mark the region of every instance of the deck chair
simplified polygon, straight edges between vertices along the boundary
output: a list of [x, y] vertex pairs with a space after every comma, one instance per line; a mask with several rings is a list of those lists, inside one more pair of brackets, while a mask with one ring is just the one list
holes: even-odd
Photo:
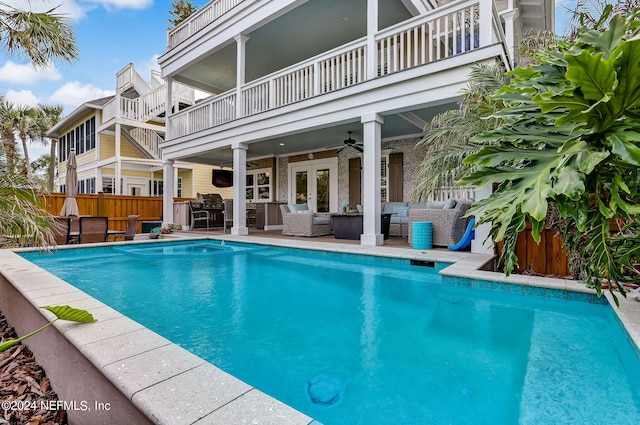
[[196, 222], [201, 221], [206, 221], [206, 229], [209, 230], [210, 216], [209, 211], [201, 209], [197, 210], [194, 205], [202, 205], [202, 202], [197, 202], [189, 201], [189, 207], [191, 215], [191, 223], [192, 229], [195, 229]]
[[54, 222], [52, 232], [54, 240], [57, 245], [64, 245], [69, 243], [70, 231], [70, 221], [71, 221], [69, 217], [55, 216], [57, 217], [53, 217]]
[[228, 224], [230, 230], [233, 225], [233, 199], [225, 199], [223, 202], [224, 206], [223, 219], [224, 220], [223, 227], [223, 232], [226, 233], [226, 229]]
[[108, 217], [102, 216], [83, 216], [79, 218], [79, 244], [105, 242], [107, 241], [108, 223]]
[[118, 238], [124, 238], [125, 241], [129, 241], [134, 240], [136, 234], [138, 229], [138, 223], [139, 215], [129, 215], [127, 218], [127, 227], [124, 235], [114, 235], [114, 241], [118, 240]]

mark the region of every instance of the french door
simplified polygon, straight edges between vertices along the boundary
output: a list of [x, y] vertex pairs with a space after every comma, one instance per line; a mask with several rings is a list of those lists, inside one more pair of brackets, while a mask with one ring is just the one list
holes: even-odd
[[337, 197], [338, 199], [337, 158], [331, 158], [329, 159], [313, 160], [290, 164], [289, 167], [289, 202], [298, 204], [307, 203], [310, 209], [315, 212], [338, 212]]

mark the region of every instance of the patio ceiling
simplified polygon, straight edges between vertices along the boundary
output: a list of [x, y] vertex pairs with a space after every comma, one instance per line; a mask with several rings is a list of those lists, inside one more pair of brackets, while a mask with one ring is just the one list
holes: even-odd
[[[307, 132], [285, 135], [272, 139], [249, 144], [247, 155], [248, 160], [262, 157], [295, 154], [306, 152], [325, 150], [344, 146], [343, 142], [348, 136], [347, 132], [352, 131], [352, 137], [360, 143], [362, 139], [362, 124], [358, 121], [340, 123], [330, 127], [313, 129]], [[416, 135], [423, 132], [423, 128], [418, 125], [429, 121], [438, 113], [457, 107], [456, 100], [430, 108], [410, 111], [384, 116], [385, 121], [382, 127], [382, 140], [395, 140], [408, 135]], [[187, 161], [217, 166], [231, 167], [233, 156], [232, 150], [227, 147], [220, 149], [207, 151], [198, 155], [182, 158]]]

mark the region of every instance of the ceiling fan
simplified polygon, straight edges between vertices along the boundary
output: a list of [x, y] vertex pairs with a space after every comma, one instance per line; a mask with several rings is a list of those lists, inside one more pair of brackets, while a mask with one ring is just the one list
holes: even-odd
[[345, 146], [341, 147], [337, 152], [338, 153], [345, 149], [349, 147], [351, 147], [355, 149], [359, 152], [363, 152], [363, 148], [362, 143], [357, 142], [356, 140], [351, 137], [351, 136], [353, 132], [352, 131], [348, 131], [348, 138], [343, 141], [343, 142]]

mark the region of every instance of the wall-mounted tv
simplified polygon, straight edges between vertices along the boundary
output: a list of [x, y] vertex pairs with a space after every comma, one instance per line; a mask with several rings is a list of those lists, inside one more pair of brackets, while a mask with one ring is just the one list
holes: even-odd
[[212, 172], [212, 184], [217, 187], [224, 188], [233, 186], [233, 171], [229, 170], [217, 170], [213, 169]]

